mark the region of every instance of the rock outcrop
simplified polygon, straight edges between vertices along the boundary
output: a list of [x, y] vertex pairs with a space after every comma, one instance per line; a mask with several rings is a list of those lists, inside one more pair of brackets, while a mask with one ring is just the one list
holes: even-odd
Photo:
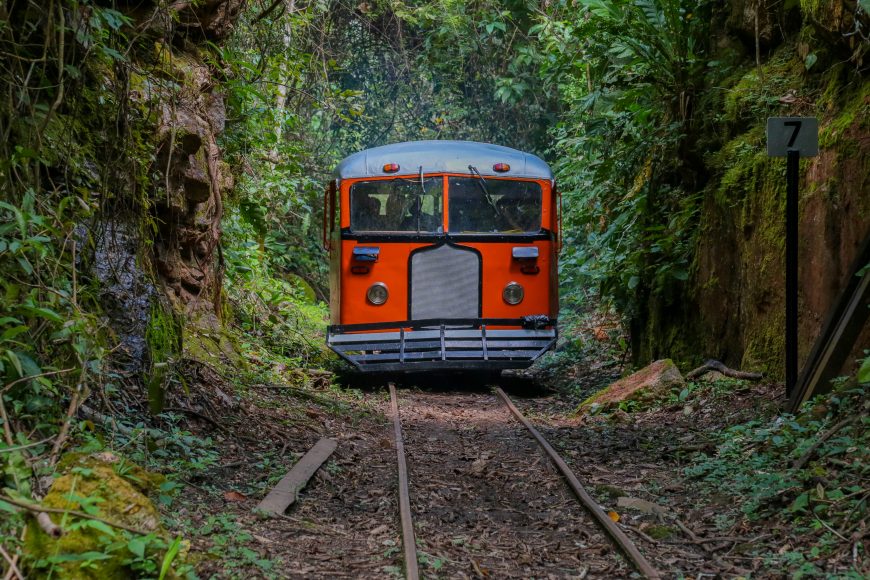
[[[164, 7], [140, 3], [119, 8], [146, 40], [131, 46], [113, 68], [94, 59], [87, 64], [90, 84], [97, 87], [81, 101], [112, 102], [120, 110], [115, 143], [107, 134], [101, 157], [94, 155], [95, 174], [111, 176], [103, 181], [108, 192], [104, 205], [89, 223], [79, 225], [78, 238], [83, 255], [89, 249], [84, 270], [99, 282], [101, 307], [120, 346], [112, 353], [115, 366], [152, 385], [164, 382], [158, 368], [188, 352], [185, 343], [197, 348], [193, 358], [222, 358], [234, 349], [225, 339], [214, 344], [198, 338], [203, 332], [219, 334], [223, 264], [220, 245], [224, 200], [235, 184], [228, 164], [223, 160], [217, 137], [225, 130], [226, 110], [218, 72], [207, 60], [208, 43], [218, 43], [227, 37], [244, 4], [243, 0], [208, 0], [200, 2], [176, 2]], [[95, 119], [102, 119], [106, 112], [97, 110]]]
[[[869, 17], [854, 0], [831, 2], [801, 0], [798, 23], [792, 23], [794, 5], [734, 0], [727, 3], [729, 29], [743, 38], [742, 52], [735, 55], [733, 45], [718, 48], [710, 57], [732, 58], [735, 72], [711, 94], [708, 109], [719, 115], [722, 141], [709, 149], [703, 161], [710, 175], [704, 189], [690, 276], [684, 287], [672, 286], [669, 294], [643, 296], [631, 329], [633, 355], [639, 364], [667, 355], [691, 366], [711, 356], [734, 368], [751, 368], [775, 379], [784, 377], [785, 161], [766, 157], [764, 120], [769, 116], [816, 116], [819, 121], [820, 156], [802, 160], [799, 209], [799, 365], [807, 357], [849, 275], [864, 240], [870, 236], [870, 82], [860, 71], [869, 43], [854, 30], [870, 31]], [[786, 22], [788, 26], [774, 26], [780, 38], [761, 51], [761, 66], [755, 65], [754, 12], [758, 5], [771, 9], [770, 22]], [[870, 328], [858, 341], [850, 360], [858, 359], [870, 343]], [[850, 366], [841, 370], [848, 375], [856, 370]]]
[[634, 400], [649, 400], [667, 393], [674, 388], [682, 387], [685, 383], [684, 377], [671, 359], [661, 359], [638, 371], [613, 383], [609, 386], [583, 402], [580, 407], [581, 411], [590, 409], [594, 407], [610, 407], [623, 401]]
[[226, 117], [223, 100], [209, 69], [195, 51], [175, 54], [169, 45], [158, 43], [157, 49], [163, 75], [176, 82], [179, 88], [159, 89], [144, 97], [159, 111], [156, 130], [157, 154], [152, 168], [154, 205], [158, 230], [154, 245], [155, 265], [171, 302], [179, 309], [196, 318], [216, 319], [220, 297], [221, 267], [218, 246], [221, 234], [220, 223], [223, 213], [223, 199], [233, 184], [232, 176], [222, 159], [216, 136], [223, 131]]

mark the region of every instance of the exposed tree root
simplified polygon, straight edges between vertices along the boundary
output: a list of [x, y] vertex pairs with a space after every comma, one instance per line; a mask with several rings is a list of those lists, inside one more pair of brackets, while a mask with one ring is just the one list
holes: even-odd
[[57, 538], [63, 535], [63, 529], [52, 521], [47, 513], [43, 512], [36, 513], [36, 520], [41, 529], [49, 536]]
[[693, 370], [686, 374], [686, 378], [690, 380], [696, 379], [709, 371], [714, 370], [719, 372], [728, 377], [737, 379], [757, 381], [764, 377], [761, 373], [748, 372], [731, 369], [719, 361], [710, 359], [701, 366]]

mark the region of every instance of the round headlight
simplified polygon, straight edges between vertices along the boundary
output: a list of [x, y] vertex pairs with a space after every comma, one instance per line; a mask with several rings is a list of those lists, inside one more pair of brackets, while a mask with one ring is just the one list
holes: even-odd
[[503, 298], [505, 302], [511, 305], [516, 305], [523, 301], [524, 295], [524, 289], [520, 284], [512, 281], [506, 285], [503, 291]]
[[382, 305], [388, 300], [388, 290], [386, 285], [381, 282], [377, 282], [368, 288], [366, 295], [368, 301], [374, 305]]

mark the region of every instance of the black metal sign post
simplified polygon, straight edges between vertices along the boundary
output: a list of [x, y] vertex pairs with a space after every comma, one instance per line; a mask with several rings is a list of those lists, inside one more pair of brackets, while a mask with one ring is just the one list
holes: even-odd
[[785, 328], [786, 332], [785, 341], [785, 363], [786, 397], [790, 397], [797, 383], [798, 369], [798, 231], [799, 215], [798, 211], [799, 197], [798, 192], [800, 151], [790, 148], [787, 153], [787, 168], [786, 175], [787, 181], [786, 204], [786, 237], [785, 244], [786, 256], [785, 305], [786, 313]]
[[767, 119], [767, 151], [769, 156], [787, 158], [786, 222], [785, 257], [786, 266], [785, 281], [785, 362], [786, 396], [790, 397], [796, 385], [798, 376], [798, 277], [799, 165], [800, 157], [818, 156], [818, 123], [816, 118], [781, 117]]

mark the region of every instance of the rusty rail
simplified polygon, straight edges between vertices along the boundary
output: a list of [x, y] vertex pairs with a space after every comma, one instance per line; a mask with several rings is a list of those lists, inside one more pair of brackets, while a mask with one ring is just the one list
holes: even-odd
[[408, 580], [418, 580], [419, 576], [415, 537], [410, 506], [408, 476], [396, 391], [394, 383], [388, 383], [391, 400], [391, 408], [394, 424], [395, 445], [397, 454], [399, 487], [399, 506], [403, 540], [405, 568], [405, 575]]
[[583, 506], [623, 552], [642, 575], [650, 579], [657, 579], [661, 577], [659, 573], [644, 557], [635, 545], [610, 518], [583, 487], [575, 474], [548, 442], [514, 405], [502, 389], [497, 387], [495, 391], [513, 414], [528, 430], [547, 454], [565, 478], [572, 490]]

